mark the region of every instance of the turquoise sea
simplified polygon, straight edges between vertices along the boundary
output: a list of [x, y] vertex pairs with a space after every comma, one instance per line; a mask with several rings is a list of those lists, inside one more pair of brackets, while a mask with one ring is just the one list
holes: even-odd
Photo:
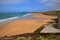
[[11, 18], [12, 17], [16, 17], [14, 16], [20, 17], [24, 15], [28, 14], [28, 12], [20, 12], [18, 13], [0, 13], [0, 19]]
[[18, 19], [26, 17], [32, 14], [29, 12], [21, 12], [15, 13], [9, 12], [11, 13], [4, 12], [6, 13], [0, 13], [0, 24], [2, 22], [6, 22], [6, 21]]

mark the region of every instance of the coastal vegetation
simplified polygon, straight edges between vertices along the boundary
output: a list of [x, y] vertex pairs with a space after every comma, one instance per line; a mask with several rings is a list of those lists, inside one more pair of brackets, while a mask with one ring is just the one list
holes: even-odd
[[58, 16], [59, 13], [60, 15], [60, 11], [49, 11], [47, 12], [43, 12], [43, 14], [53, 16]]
[[29, 33], [31, 34], [26, 34], [13, 36], [7, 37], [8, 36], [2, 37], [0, 37], [0, 40], [60, 40], [60, 34], [52, 34], [46, 33], [48, 34], [41, 33], [43, 34], [39, 34]]

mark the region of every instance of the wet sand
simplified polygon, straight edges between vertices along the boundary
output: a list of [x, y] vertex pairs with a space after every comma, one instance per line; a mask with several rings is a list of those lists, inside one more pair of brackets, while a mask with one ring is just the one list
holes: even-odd
[[[33, 17], [38, 18], [45, 18], [45, 20], [36, 20], [38, 19], [34, 20], [36, 19], [31, 19], [21, 20], [17, 20], [9, 22], [8, 24], [2, 25], [2, 27], [5, 27], [1, 29], [0, 32], [0, 37], [3, 36], [12, 36], [21, 34], [28, 33], [32, 33], [38, 28], [43, 25], [49, 24], [47, 23], [53, 20], [50, 19], [58, 18], [53, 16], [48, 16], [41, 14], [34, 14]], [[0, 27], [1, 27], [1, 26], [0, 25]]]

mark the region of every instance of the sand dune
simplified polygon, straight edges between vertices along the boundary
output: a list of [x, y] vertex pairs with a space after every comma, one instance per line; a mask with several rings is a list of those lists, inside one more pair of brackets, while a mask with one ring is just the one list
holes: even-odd
[[53, 21], [50, 19], [57, 18], [53, 16], [48, 16], [40, 14], [34, 14], [33, 16], [36, 18], [45, 18], [47, 20], [39, 20], [35, 19], [37, 20], [33, 19], [20, 20], [11, 21], [11, 22], [5, 25], [3, 25], [1, 26], [6, 28], [1, 29], [0, 32], [0, 36], [12, 36], [21, 34], [28, 33], [32, 33], [38, 28], [43, 25], [46, 25], [49, 21]]
[[39, 13], [38, 14], [36, 13], [31, 14], [34, 16], [32, 17], [39, 18], [51, 19], [58, 18], [55, 16], [44, 15]]

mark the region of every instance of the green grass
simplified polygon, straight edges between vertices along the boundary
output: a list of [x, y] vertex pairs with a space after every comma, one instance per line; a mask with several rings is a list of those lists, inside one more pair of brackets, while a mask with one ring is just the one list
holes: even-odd
[[40, 33], [41, 30], [45, 28], [43, 27], [46, 25], [43, 25], [41, 26], [34, 31], [35, 35], [36, 34]]
[[19, 35], [8, 37], [1, 37], [0, 40], [60, 40], [60, 34], [47, 34], [49, 33], [45, 34], [34, 34], [32, 33], [30, 34]]

